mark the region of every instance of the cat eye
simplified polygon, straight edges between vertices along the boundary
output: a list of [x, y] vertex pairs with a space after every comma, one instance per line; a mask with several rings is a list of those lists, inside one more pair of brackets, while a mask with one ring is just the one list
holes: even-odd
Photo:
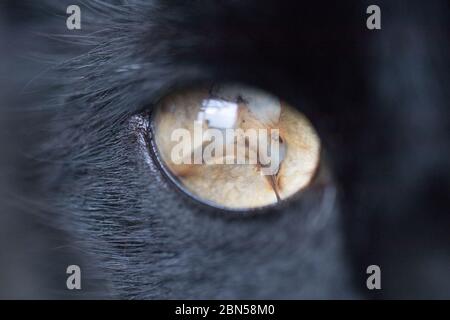
[[215, 207], [232, 210], [247, 210], [276, 204], [297, 194], [309, 186], [314, 177], [320, 163], [320, 140], [313, 126], [305, 116], [284, 101], [262, 90], [238, 84], [212, 84], [214, 85], [179, 90], [168, 95], [159, 101], [151, 115], [152, 141], [155, 156], [169, 178], [185, 193], [199, 201]]

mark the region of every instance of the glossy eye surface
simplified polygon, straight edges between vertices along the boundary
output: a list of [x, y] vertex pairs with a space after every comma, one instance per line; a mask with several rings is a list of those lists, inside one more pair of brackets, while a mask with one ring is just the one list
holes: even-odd
[[154, 110], [152, 122], [153, 142], [156, 156], [170, 178], [185, 192], [201, 202], [224, 209], [243, 210], [273, 205], [297, 193], [309, 185], [318, 169], [320, 158], [320, 141], [316, 132], [306, 117], [283, 101], [261, 90], [241, 85], [227, 84], [214, 84], [214, 85], [178, 91], [167, 96], [161, 100]]

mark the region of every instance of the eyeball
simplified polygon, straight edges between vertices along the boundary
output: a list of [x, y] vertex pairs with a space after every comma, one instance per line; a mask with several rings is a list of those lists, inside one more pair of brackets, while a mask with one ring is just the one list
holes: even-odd
[[213, 85], [181, 90], [169, 94], [156, 105], [152, 114], [152, 138], [155, 155], [169, 177], [183, 192], [200, 201], [211, 206], [232, 210], [247, 210], [276, 204], [302, 191], [311, 183], [318, 168], [320, 160], [320, 138], [307, 117], [281, 99], [262, 90], [238, 84], [213, 84]]

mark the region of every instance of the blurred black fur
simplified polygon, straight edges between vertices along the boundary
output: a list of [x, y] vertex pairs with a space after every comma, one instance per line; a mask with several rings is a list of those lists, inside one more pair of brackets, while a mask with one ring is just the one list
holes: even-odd
[[[365, 1], [326, 2], [274, 1], [79, 1], [83, 12], [82, 31], [68, 31], [65, 27], [67, 1], [28, 2], [4, 1], [4, 40], [10, 44], [3, 60], [10, 78], [5, 77], [5, 127], [5, 177], [4, 216], [1, 266], [9, 280], [0, 293], [4, 297], [228, 298], [449, 298], [450, 222], [447, 199], [449, 189], [448, 26], [448, 1], [377, 1], [382, 9], [382, 31], [367, 31], [365, 10], [370, 3]], [[208, 81], [236, 81], [255, 85], [279, 95], [308, 115], [319, 131], [336, 185], [312, 188], [300, 200], [255, 216], [237, 217], [200, 205], [173, 189], [153, 163], [147, 163], [139, 139], [141, 133], [133, 124], [133, 117], [148, 110], [163, 95], [176, 88]], [[81, 264], [83, 272], [83, 291], [71, 293], [65, 289], [65, 265]], [[366, 266], [377, 263], [382, 269], [382, 291], [370, 292], [365, 288]], [[334, 203], [332, 195], [336, 187], [339, 199]]]

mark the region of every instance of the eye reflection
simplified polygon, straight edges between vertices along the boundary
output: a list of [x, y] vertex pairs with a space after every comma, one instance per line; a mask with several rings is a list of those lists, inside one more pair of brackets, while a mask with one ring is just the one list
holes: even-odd
[[310, 184], [318, 167], [320, 158], [320, 141], [316, 132], [305, 116], [280, 99], [261, 90], [240, 85], [219, 84], [174, 92], [161, 100], [154, 110], [152, 123], [153, 139], [158, 158], [168, 174], [184, 192], [205, 203], [226, 209], [251, 209], [275, 204], [299, 192]]

